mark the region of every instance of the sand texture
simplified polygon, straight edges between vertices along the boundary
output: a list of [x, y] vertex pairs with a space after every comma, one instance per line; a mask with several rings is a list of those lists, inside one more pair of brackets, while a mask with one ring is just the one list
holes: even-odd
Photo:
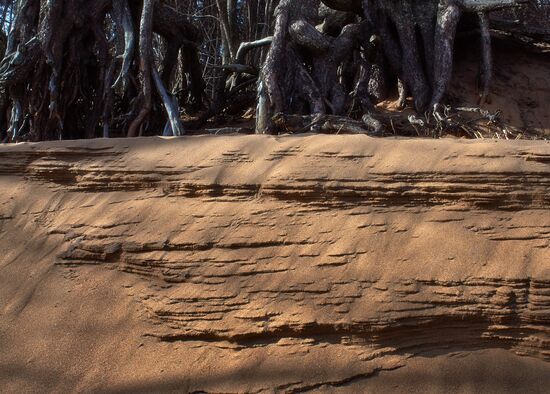
[[173, 139], [98, 140], [0, 146], [0, 392], [192, 392], [221, 393], [246, 392], [495, 392], [547, 392], [550, 382], [550, 143], [542, 141], [495, 141], [373, 139], [365, 136], [203, 137]]

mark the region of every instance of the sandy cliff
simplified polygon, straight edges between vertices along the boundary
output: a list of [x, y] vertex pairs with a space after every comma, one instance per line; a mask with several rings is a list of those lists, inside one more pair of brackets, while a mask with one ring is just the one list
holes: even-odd
[[0, 385], [6, 392], [55, 391], [301, 392], [305, 391], [472, 392], [545, 392], [550, 383], [550, 143], [542, 142], [371, 139], [365, 136], [247, 137], [117, 140], [29, 144], [0, 147]]

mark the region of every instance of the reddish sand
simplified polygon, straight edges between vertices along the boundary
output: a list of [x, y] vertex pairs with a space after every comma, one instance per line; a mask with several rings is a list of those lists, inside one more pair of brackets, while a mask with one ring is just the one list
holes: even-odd
[[279, 137], [243, 136], [166, 139], [104, 140], [0, 146], [0, 387], [2, 392], [304, 392], [547, 392], [550, 384], [550, 148], [549, 142], [375, 139], [364, 136], [319, 136]]

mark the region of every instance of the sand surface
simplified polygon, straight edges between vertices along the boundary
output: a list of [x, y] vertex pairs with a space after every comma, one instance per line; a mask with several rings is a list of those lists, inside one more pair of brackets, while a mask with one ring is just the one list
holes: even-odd
[[[550, 135], [550, 44], [544, 53], [535, 53], [524, 50], [513, 44], [500, 40], [493, 41], [494, 70], [489, 99], [482, 107], [492, 113], [501, 113], [500, 119], [504, 128], [513, 135], [519, 134], [524, 138], [543, 138], [548, 139]], [[478, 91], [476, 79], [478, 74], [481, 48], [472, 48], [472, 38], [458, 41], [459, 53], [456, 58], [455, 71], [449, 92], [454, 106], [471, 106], [476, 107], [478, 103]], [[479, 122], [475, 125], [486, 136], [496, 137], [495, 135], [483, 131], [485, 122]], [[498, 138], [505, 138], [501, 131]]]
[[101, 140], [0, 146], [0, 387], [2, 392], [309, 392], [547, 392], [550, 380], [550, 143], [542, 141], [492, 141], [375, 139], [364, 136], [305, 136], [297, 137], [229, 136], [170, 139]]

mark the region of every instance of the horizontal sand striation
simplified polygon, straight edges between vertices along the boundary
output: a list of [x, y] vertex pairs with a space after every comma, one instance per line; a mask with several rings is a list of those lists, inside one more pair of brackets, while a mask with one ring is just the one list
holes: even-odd
[[[248, 136], [202, 137], [173, 139], [104, 140], [0, 146], [0, 349], [0, 386], [14, 392], [22, 390], [256, 392], [398, 390], [471, 391], [475, 382], [496, 392], [515, 391], [520, 387], [541, 392], [550, 384], [550, 148], [549, 142], [375, 139], [364, 136]], [[487, 368], [487, 360], [494, 360], [494, 368]]]

